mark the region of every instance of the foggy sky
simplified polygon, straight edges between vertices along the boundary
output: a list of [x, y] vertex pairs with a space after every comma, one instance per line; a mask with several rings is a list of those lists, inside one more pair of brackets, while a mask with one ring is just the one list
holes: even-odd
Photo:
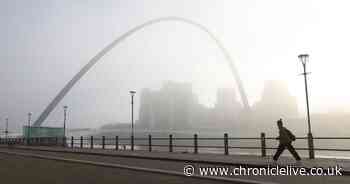
[[[220, 39], [235, 60], [249, 98], [251, 105], [260, 98], [265, 80], [283, 80], [288, 83], [289, 91], [297, 97], [301, 115], [305, 112], [304, 85], [302, 77], [297, 75], [302, 72], [302, 67], [297, 59], [297, 55], [303, 53], [311, 54], [308, 69], [312, 72], [309, 79], [310, 87], [310, 103], [312, 112], [344, 111], [348, 112], [350, 101], [349, 97], [350, 88], [347, 84], [350, 55], [347, 52], [350, 41], [350, 27], [348, 23], [349, 14], [347, 1], [287, 1], [219, 0], [215, 1], [209, 0], [144, 0], [112, 1], [14, 0], [1, 0], [0, 5], [0, 20], [1, 24], [0, 35], [0, 85], [0, 125], [2, 129], [6, 117], [10, 118], [11, 128], [18, 128], [27, 121], [27, 112], [33, 112], [33, 122], [58, 92], [89, 59], [114, 39], [133, 27], [151, 19], [167, 16], [177, 16], [193, 20], [204, 25]], [[115, 48], [109, 53], [91, 70], [77, 84], [51, 114], [44, 125], [61, 126], [63, 117], [63, 105], [69, 105], [68, 119], [69, 127], [96, 127], [111, 121], [129, 122], [130, 104], [129, 90], [140, 91], [143, 87], [159, 88], [163, 81], [169, 80], [193, 82], [193, 91], [199, 96], [200, 102], [208, 106], [215, 104], [216, 90], [222, 87], [235, 87], [234, 79], [221, 52], [207, 35], [196, 28], [180, 23], [167, 22], [155, 25], [137, 33]], [[140, 99], [136, 96], [136, 102]]]

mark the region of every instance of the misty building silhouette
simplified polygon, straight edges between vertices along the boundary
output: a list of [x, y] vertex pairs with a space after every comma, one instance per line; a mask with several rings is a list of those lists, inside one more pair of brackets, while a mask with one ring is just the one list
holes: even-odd
[[237, 122], [240, 114], [243, 109], [242, 105], [238, 102], [236, 92], [233, 88], [222, 88], [217, 90], [217, 101], [215, 107], [214, 106], [215, 120], [218, 122], [222, 125], [225, 125], [229, 127], [234, 125], [233, 123]]
[[231, 88], [226, 88], [218, 89], [216, 103], [214, 107], [207, 107], [199, 103], [197, 96], [193, 94], [191, 83], [168, 82], [164, 83], [160, 90], [143, 89], [141, 93], [139, 116], [136, 127], [141, 129], [156, 130], [184, 130], [188, 129], [207, 130], [228, 130], [238, 133], [243, 130], [248, 130], [254, 127], [255, 129], [260, 126], [265, 127], [273, 120], [280, 117], [287, 118], [294, 118], [298, 117], [298, 111], [296, 98], [290, 94], [286, 83], [282, 81], [272, 80], [265, 82], [264, 87], [260, 101], [256, 102], [253, 106], [253, 112], [247, 114], [242, 105], [238, 100], [235, 89]]
[[153, 121], [154, 117], [153, 113], [153, 109], [152, 104], [153, 106], [153, 100], [152, 91], [148, 89], [142, 89], [140, 99], [140, 100], [139, 119], [137, 121], [138, 127], [142, 129], [149, 129], [153, 127]]
[[173, 82], [169, 81], [164, 84], [161, 89], [157, 91], [153, 91], [148, 89], [143, 89], [141, 93], [141, 103], [139, 115], [139, 127], [143, 129], [172, 130], [182, 130], [190, 127], [192, 119], [193, 108], [199, 103], [192, 91], [192, 85], [189, 83], [183, 83]]
[[141, 90], [140, 108], [138, 124], [138, 128], [142, 129], [163, 130], [185, 130], [189, 128], [204, 129], [221, 129], [229, 127], [231, 128], [238, 124], [238, 121], [240, 113], [243, 108], [241, 104], [238, 102], [235, 90], [230, 88], [219, 89], [217, 92], [217, 102], [213, 108], [206, 107], [198, 102], [198, 97], [192, 93], [192, 85], [189, 83], [166, 82], [159, 91], [146, 89]]
[[266, 118], [270, 118], [289, 117], [293, 117], [293, 118], [298, 116], [298, 110], [296, 97], [292, 96], [289, 92], [288, 88], [287, 83], [277, 80], [270, 80], [265, 82], [264, 88], [262, 93], [261, 100], [256, 103], [253, 107], [255, 116], [260, 117]]

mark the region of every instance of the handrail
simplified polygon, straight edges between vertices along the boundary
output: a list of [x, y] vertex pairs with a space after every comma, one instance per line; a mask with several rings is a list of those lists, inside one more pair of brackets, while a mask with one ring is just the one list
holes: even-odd
[[[133, 142], [131, 137], [121, 137], [117, 136], [111, 137], [101, 136], [103, 137], [92, 137], [94, 136], [85, 137], [81, 136], [77, 137], [38, 137], [24, 138], [20, 137], [14, 138], [0, 138], [0, 144], [18, 144], [34, 146], [37, 145], [51, 145], [75, 148], [106, 149], [113, 147], [117, 150], [121, 147], [125, 149], [129, 146], [147, 147], [146, 150], [152, 151], [152, 147], [168, 147], [169, 152], [173, 152], [174, 148], [193, 148], [193, 153], [197, 154], [199, 148], [203, 149], [203, 148], [224, 150], [224, 154], [229, 155], [229, 149], [232, 149], [261, 150], [261, 156], [266, 156], [266, 150], [274, 150], [278, 148], [274, 147], [266, 147], [266, 140], [275, 140], [277, 137], [265, 137], [265, 133], [261, 133], [261, 137], [229, 137], [227, 133], [222, 137], [200, 137], [196, 134], [192, 137], [176, 137], [170, 134], [168, 137], [152, 137], [152, 135], [148, 135], [148, 137], [135, 137]], [[240, 146], [232, 145], [232, 143], [236, 143], [241, 140], [254, 140], [259, 145], [260, 141], [260, 146]], [[350, 148], [312, 148], [316, 151], [329, 151], [350, 152]], [[316, 140], [350, 140], [350, 137], [312, 137]], [[306, 147], [297, 147], [294, 149], [299, 150], [307, 151], [311, 149]], [[308, 137], [296, 137], [296, 140], [308, 140]], [[213, 144], [208, 144], [214, 140]], [[135, 144], [132, 143], [136, 140]], [[203, 141], [208, 141], [204, 143]]]

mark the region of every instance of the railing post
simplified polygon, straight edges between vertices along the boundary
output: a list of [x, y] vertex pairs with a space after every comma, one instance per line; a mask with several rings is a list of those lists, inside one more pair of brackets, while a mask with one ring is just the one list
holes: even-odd
[[83, 148], [83, 136], [81, 136], [80, 139], [80, 148]]
[[94, 147], [94, 145], [93, 136], [90, 136], [90, 149], [93, 149]]
[[75, 147], [74, 146], [74, 138], [75, 137], [71, 136], [71, 148]]
[[105, 136], [102, 136], [102, 149], [105, 149]]
[[66, 147], [66, 143], [67, 143], [65, 135], [62, 139], [62, 146], [65, 147]]
[[150, 153], [152, 150], [152, 136], [150, 135], [148, 135], [148, 143], [149, 147], [148, 145], [149, 151]]
[[134, 137], [135, 136], [131, 135], [131, 151], [134, 151]]
[[224, 149], [225, 155], [228, 155], [229, 154], [228, 147], [228, 135], [226, 132], [224, 135]]
[[261, 134], [261, 155], [262, 157], [266, 157], [266, 139], [265, 134], [263, 131]]
[[198, 152], [198, 135], [196, 134], [194, 134], [194, 153], [197, 154]]
[[309, 153], [309, 158], [312, 159], [316, 158], [315, 157], [314, 154], [314, 150], [313, 137], [311, 133], [308, 133], [308, 137], [307, 135], [308, 139]]
[[115, 138], [115, 150], [119, 150], [119, 138], [117, 135]]
[[172, 134], [170, 134], [169, 137], [169, 152], [173, 152], [173, 143]]

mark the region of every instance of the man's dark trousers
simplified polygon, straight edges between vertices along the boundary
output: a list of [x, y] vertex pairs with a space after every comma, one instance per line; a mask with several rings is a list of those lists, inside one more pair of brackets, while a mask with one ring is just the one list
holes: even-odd
[[275, 154], [273, 158], [274, 160], [278, 160], [279, 156], [281, 155], [285, 148], [287, 148], [296, 160], [301, 160], [300, 156], [298, 154], [295, 150], [293, 146], [292, 147], [291, 143], [287, 144], [289, 143], [285, 144], [280, 144], [278, 148], [276, 153]]

